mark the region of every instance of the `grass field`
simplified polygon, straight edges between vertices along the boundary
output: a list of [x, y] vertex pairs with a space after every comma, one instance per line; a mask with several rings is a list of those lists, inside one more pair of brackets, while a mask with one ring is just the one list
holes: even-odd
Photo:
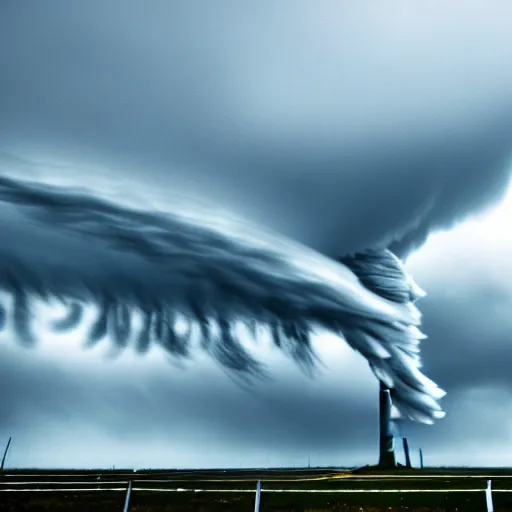
[[390, 473], [369, 468], [351, 471], [328, 468], [303, 470], [291, 469], [266, 470], [158, 471], [114, 471], [10, 470], [0, 474], [0, 510], [6, 512], [39, 511], [123, 511], [128, 481], [132, 482], [130, 512], [169, 511], [228, 512], [253, 511], [257, 480], [262, 483], [260, 512], [329, 512], [333, 511], [368, 512], [416, 511], [421, 512], [486, 512], [485, 489], [488, 479], [492, 480], [494, 508], [496, 512], [512, 512], [512, 470], [498, 469], [451, 469], [397, 470]]

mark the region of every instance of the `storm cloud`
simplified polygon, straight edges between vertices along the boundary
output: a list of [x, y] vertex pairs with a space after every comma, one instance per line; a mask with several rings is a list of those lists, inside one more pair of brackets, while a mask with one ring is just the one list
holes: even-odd
[[508, 181], [507, 160], [510, 156], [512, 131], [512, 71], [506, 51], [512, 44], [508, 22], [512, 8], [507, 1], [431, 2], [427, 8], [419, 3], [395, 1], [379, 6], [338, 1], [306, 2], [164, 2], [112, 1], [106, 10], [102, 1], [93, 0], [74, 7], [62, 0], [52, 0], [39, 5], [10, 1], [2, 3], [0, 21], [2, 83], [0, 132], [4, 145], [98, 163], [137, 179], [152, 180], [156, 186], [216, 202], [333, 257], [395, 239], [402, 254], [421, 243], [429, 230], [448, 227], [499, 196]]
[[[369, 247], [389, 245], [403, 256], [410, 254], [412, 274], [429, 295], [418, 303], [429, 339], [423, 345], [425, 372], [449, 392], [443, 404], [448, 416], [431, 429], [404, 426], [416, 446], [422, 445], [433, 463], [503, 462], [498, 445], [508, 441], [508, 419], [500, 415], [500, 426], [491, 425], [492, 412], [510, 402], [507, 306], [511, 290], [502, 276], [511, 276], [508, 258], [492, 259], [487, 254], [509, 254], [509, 248], [468, 232], [460, 239], [457, 224], [502, 199], [509, 183], [512, 142], [512, 68], [510, 61], [512, 5], [506, 1], [401, 2], [238, 2], [234, 1], [143, 2], [112, 0], [107, 8], [98, 0], [71, 4], [63, 0], [40, 3], [6, 0], [0, 5], [0, 165], [4, 174], [41, 179], [56, 184], [93, 187], [117, 196], [131, 195], [148, 205], [169, 201], [171, 193], [212, 203], [335, 258]], [[43, 347], [26, 361], [4, 336], [2, 385], [15, 391], [5, 398], [1, 434], [22, 437], [13, 447], [13, 464], [64, 465], [110, 465], [101, 455], [110, 445], [112, 457], [129, 465], [175, 465], [160, 453], [170, 427], [185, 438], [190, 425], [197, 425], [197, 432], [189, 435], [176, 465], [214, 464], [237, 435], [241, 443], [222, 461], [237, 466], [236, 453], [244, 453], [245, 465], [265, 465], [258, 455], [267, 445], [278, 463], [305, 463], [307, 445], [326, 455], [317, 459], [329, 464], [366, 463], [375, 451], [377, 385], [360, 357], [337, 354], [339, 366], [313, 385], [292, 372], [260, 399], [241, 392], [216, 371], [213, 385], [200, 365], [180, 374], [173, 387], [140, 365], [118, 370], [101, 364], [101, 356], [79, 359], [73, 368]], [[44, 440], [58, 430], [62, 449], [78, 451], [80, 435], [102, 446], [93, 454], [76, 451], [76, 457], [47, 454]], [[201, 441], [220, 448], [209, 458], [189, 455]], [[157, 440], [142, 458], [133, 445], [150, 436]], [[492, 437], [494, 458], [473, 449]], [[510, 231], [502, 220], [493, 240], [508, 240]], [[438, 244], [432, 232], [453, 228]], [[141, 379], [126, 389], [125, 374]], [[204, 393], [219, 386], [215, 398]], [[134, 403], [146, 413], [137, 416]], [[206, 437], [218, 427], [218, 437]], [[37, 393], [47, 385], [48, 395]]]

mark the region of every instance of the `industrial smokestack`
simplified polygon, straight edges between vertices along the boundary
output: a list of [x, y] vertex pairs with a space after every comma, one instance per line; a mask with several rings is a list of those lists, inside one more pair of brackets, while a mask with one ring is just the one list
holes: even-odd
[[405, 456], [405, 464], [407, 468], [411, 468], [412, 466], [410, 456], [409, 447], [408, 443], [407, 438], [404, 437], [403, 440], [403, 445]]
[[380, 386], [380, 412], [380, 449], [379, 466], [385, 468], [396, 468], [396, 460], [394, 448], [394, 442], [391, 419], [391, 399], [389, 390], [381, 381]]

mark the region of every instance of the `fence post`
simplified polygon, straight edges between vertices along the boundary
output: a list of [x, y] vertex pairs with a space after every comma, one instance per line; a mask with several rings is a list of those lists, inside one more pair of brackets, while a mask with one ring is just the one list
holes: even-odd
[[255, 500], [255, 505], [254, 512], [259, 512], [260, 510], [260, 505], [261, 485], [261, 481], [258, 481], [257, 484]]
[[7, 445], [4, 452], [2, 460], [0, 466], [0, 470], [2, 471], [4, 470], [4, 466], [7, 454], [12, 440], [12, 437], [10, 437], [8, 441]]
[[130, 502], [132, 486], [132, 481], [129, 481], [128, 484], [123, 512], [129, 512], [130, 506]]
[[491, 481], [492, 480], [488, 480], [487, 483], [487, 487], [485, 491], [486, 496], [487, 512], [494, 512], [492, 496]]

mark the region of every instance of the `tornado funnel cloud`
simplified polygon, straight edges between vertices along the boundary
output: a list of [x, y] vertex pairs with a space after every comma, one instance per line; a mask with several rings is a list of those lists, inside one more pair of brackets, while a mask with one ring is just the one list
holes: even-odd
[[[308, 248], [280, 236], [215, 211], [197, 211], [171, 199], [166, 211], [148, 211], [114, 203], [90, 192], [0, 177], [0, 212], [4, 221], [0, 226], [0, 288], [12, 298], [12, 308], [0, 307], [0, 325], [13, 330], [22, 345], [33, 345], [39, 337], [33, 327], [37, 302], [59, 300], [68, 311], [51, 325], [57, 331], [75, 329], [84, 322], [84, 307], [94, 306], [98, 311], [88, 330], [86, 345], [93, 346], [108, 340], [123, 351], [132, 345], [127, 341], [135, 337], [134, 349], [142, 355], [155, 345], [173, 356], [185, 358], [202, 349], [227, 370], [247, 377], [265, 375], [265, 366], [241, 341], [236, 324], [242, 322], [250, 333], [257, 324], [266, 327], [275, 345], [308, 372], [319, 362], [310, 342], [314, 330], [323, 329], [336, 334], [367, 359], [374, 373], [390, 388], [395, 407], [404, 418], [430, 423], [443, 414], [437, 402], [444, 393], [419, 371], [418, 345], [423, 336], [418, 328], [422, 317], [414, 303], [421, 294], [395, 256], [386, 250], [366, 252], [361, 259], [336, 262]], [[192, 330], [200, 332], [201, 346], [195, 349], [190, 342]], [[190, 328], [179, 329], [180, 319], [185, 319]], [[136, 333], [133, 320], [136, 316], [141, 320]]]

